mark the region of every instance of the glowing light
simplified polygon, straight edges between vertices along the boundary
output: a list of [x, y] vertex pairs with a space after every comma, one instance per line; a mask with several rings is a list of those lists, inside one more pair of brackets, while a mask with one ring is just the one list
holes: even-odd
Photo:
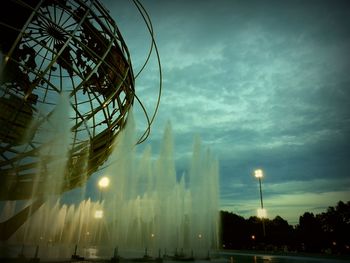
[[257, 216], [260, 218], [267, 218], [267, 214], [266, 209], [262, 208], [258, 208], [260, 209], [257, 209]]
[[106, 177], [103, 177], [99, 180], [98, 185], [100, 188], [105, 188], [109, 186], [110, 180], [109, 178], [105, 176]]
[[254, 171], [254, 174], [256, 178], [262, 178], [263, 177], [263, 173], [262, 169], [258, 169]]
[[94, 216], [95, 218], [99, 219], [103, 218], [103, 210], [96, 210]]

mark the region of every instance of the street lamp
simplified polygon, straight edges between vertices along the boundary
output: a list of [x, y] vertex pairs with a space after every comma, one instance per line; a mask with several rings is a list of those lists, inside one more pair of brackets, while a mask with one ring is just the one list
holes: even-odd
[[262, 188], [262, 185], [261, 180], [263, 176], [263, 172], [262, 169], [258, 169], [254, 171], [254, 174], [257, 179], [258, 177], [259, 183], [260, 195], [261, 209], [258, 216], [261, 217], [262, 221], [263, 229], [263, 234], [264, 238], [266, 236], [265, 227], [264, 218], [266, 215], [266, 213], [263, 206]]
[[[203, 250], [202, 238], [203, 240], [203, 236], [200, 232], [198, 235], [199, 242], [198, 247], [198, 253], [200, 254], [202, 253], [204, 249]], [[191, 256], [193, 259], [193, 253], [192, 251]]]
[[99, 210], [95, 210], [94, 217], [98, 221], [96, 225], [94, 237], [94, 242], [100, 243], [99, 242], [101, 241], [102, 229], [102, 219], [104, 216], [104, 211], [101, 209], [97, 209]]
[[94, 218], [99, 219], [103, 218], [103, 210], [96, 210], [94, 216]]
[[108, 177], [105, 176], [101, 178], [98, 182], [98, 184], [100, 192], [100, 202], [102, 202], [102, 190], [107, 187], [109, 186], [110, 180]]

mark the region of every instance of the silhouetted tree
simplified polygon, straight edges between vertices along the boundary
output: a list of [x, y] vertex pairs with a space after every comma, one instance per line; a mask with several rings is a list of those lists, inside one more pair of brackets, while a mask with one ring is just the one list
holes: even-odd
[[236, 249], [241, 249], [249, 247], [249, 228], [247, 227], [247, 223], [243, 217], [226, 211], [221, 211], [221, 217], [222, 239], [222, 244], [225, 248]]
[[[255, 242], [260, 243], [265, 241], [265, 239], [263, 235], [263, 223], [261, 219], [255, 216], [253, 216], [248, 218], [247, 223], [249, 227], [250, 231], [249, 233], [250, 237], [254, 236], [255, 238]], [[265, 225], [268, 224], [268, 219], [264, 219], [264, 223]]]
[[345, 203], [341, 201], [339, 201], [336, 207], [328, 207], [327, 211], [316, 216], [320, 220], [321, 227], [327, 238], [326, 243], [327, 247], [331, 248], [333, 252], [349, 253], [350, 237], [350, 202]]
[[272, 244], [280, 247], [293, 245], [294, 247], [294, 229], [290, 224], [289, 226], [288, 222], [281, 217], [280, 216], [276, 216], [273, 220], [267, 221], [266, 230], [267, 241]]
[[278, 215], [272, 220], [264, 219], [266, 234], [265, 238], [263, 235], [262, 220], [255, 216], [245, 219], [241, 216], [225, 211], [221, 211], [222, 243], [224, 248], [229, 249], [263, 249], [265, 250], [289, 248], [287, 249], [299, 250], [307, 252], [330, 252], [335, 253], [350, 254], [350, 201], [346, 203], [339, 201], [335, 207], [329, 207], [326, 212], [314, 215], [312, 212], [305, 212], [299, 219], [299, 224], [295, 227], [288, 224], [288, 222]]
[[298, 239], [301, 245], [301, 249], [310, 252], [317, 252], [321, 251], [324, 247], [324, 233], [322, 229], [321, 224], [318, 218], [314, 214], [309, 212], [305, 212], [302, 216], [299, 217], [299, 224], [297, 228]]

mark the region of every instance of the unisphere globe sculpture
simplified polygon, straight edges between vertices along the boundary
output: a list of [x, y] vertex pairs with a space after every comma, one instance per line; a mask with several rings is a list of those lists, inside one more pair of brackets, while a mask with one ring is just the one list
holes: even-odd
[[[56, 161], [57, 155], [46, 150], [47, 144], [52, 143], [42, 137], [50, 128], [55, 129], [52, 119], [63, 93], [68, 99], [71, 138], [62, 186], [55, 190], [58, 194], [83, 184], [89, 176], [105, 162], [111, 151], [113, 141], [126, 123], [128, 112], [133, 104], [135, 92], [133, 72], [129, 52], [116, 25], [100, 2], [92, 0], [8, 0], [3, 3], [0, 12], [0, 44], [2, 57], [0, 87], [0, 200], [16, 200], [40, 197], [44, 194], [45, 184], [50, 179], [50, 166]], [[68, 122], [62, 118], [62, 126]], [[43, 161], [41, 152], [45, 152]], [[84, 169], [86, 176], [82, 176]]]

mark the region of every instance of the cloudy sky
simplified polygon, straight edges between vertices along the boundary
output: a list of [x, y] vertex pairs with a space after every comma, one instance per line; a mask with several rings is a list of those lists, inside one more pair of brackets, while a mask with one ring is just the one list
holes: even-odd
[[[350, 43], [350, 3], [346, 1], [263, 1], [207, 0], [203, 1], [187, 0], [166, 1], [162, 0], [143, 0], [143, 4], [151, 17], [161, 60], [163, 76], [163, 91], [160, 107], [150, 136], [146, 142], [157, 149], [165, 126], [168, 121], [172, 123], [178, 167], [191, 150], [194, 135], [199, 134], [204, 145], [210, 148], [220, 161], [220, 208], [247, 217], [255, 215], [259, 204], [258, 182], [253, 175], [254, 168], [264, 169], [263, 189], [264, 203], [270, 218], [280, 215], [291, 223], [296, 224], [300, 215], [306, 211], [317, 213], [324, 211], [329, 206], [335, 206], [338, 200], [350, 201], [350, 109], [350, 62], [348, 58]], [[146, 58], [150, 43], [150, 37], [139, 13], [131, 1], [115, 1], [105, 0], [104, 3], [117, 23], [130, 50], [135, 73], [139, 70]], [[148, 110], [152, 113], [157, 96], [158, 77], [155, 56], [153, 56], [148, 68], [136, 81], [138, 93]], [[139, 117], [138, 126], [142, 130], [143, 120]]]

